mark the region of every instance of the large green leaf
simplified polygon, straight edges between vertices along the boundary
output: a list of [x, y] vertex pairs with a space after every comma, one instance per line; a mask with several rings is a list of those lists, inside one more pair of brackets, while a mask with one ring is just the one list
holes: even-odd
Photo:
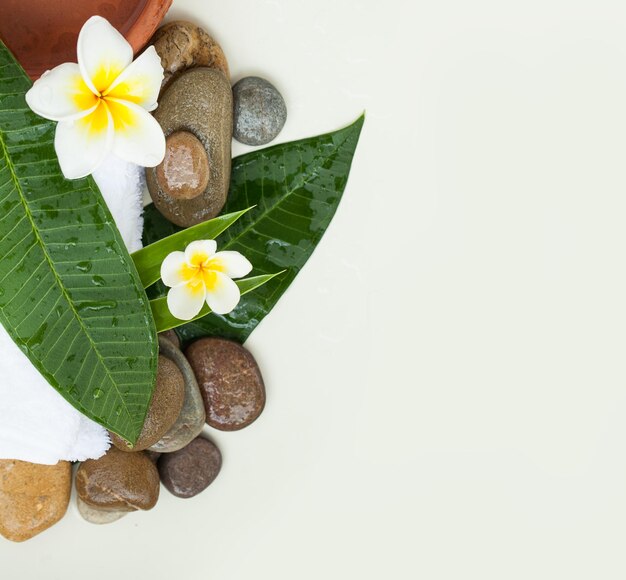
[[[185, 342], [201, 336], [214, 335], [228, 337], [243, 342], [273, 307], [311, 255], [327, 228], [337, 208], [348, 179], [350, 168], [364, 120], [361, 116], [355, 123], [338, 131], [249, 153], [233, 160], [230, 192], [224, 212], [233, 212], [255, 205], [253, 209], [241, 218], [218, 238], [218, 250], [239, 250], [253, 263], [255, 274], [270, 274], [280, 270], [287, 270], [279, 279], [244, 296], [236, 309], [226, 316], [212, 314], [177, 328], [177, 332]], [[152, 206], [147, 206], [145, 215], [144, 242], [151, 243], [180, 230], [169, 222]]]
[[12, 338], [52, 386], [77, 409], [131, 442], [135, 441], [141, 431], [154, 386], [157, 356], [156, 333], [148, 301], [134, 266], [100, 192], [91, 178], [71, 181], [63, 179], [53, 145], [55, 124], [36, 116], [25, 104], [25, 93], [32, 83], [0, 41], [0, 320]]

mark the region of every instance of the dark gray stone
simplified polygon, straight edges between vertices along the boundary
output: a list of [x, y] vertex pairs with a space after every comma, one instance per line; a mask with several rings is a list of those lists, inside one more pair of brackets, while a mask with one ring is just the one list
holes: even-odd
[[185, 447], [175, 452], [162, 455], [158, 463], [158, 468], [162, 484], [174, 495], [181, 498], [190, 498], [196, 496], [210, 485], [216, 478], [221, 468], [222, 458], [219, 449], [210, 441], [199, 436]]
[[280, 133], [287, 119], [287, 110], [283, 97], [275, 87], [265, 79], [258, 77], [246, 77], [237, 82], [233, 88], [234, 110], [234, 128], [233, 135], [235, 139], [244, 144], [257, 146], [269, 143]]

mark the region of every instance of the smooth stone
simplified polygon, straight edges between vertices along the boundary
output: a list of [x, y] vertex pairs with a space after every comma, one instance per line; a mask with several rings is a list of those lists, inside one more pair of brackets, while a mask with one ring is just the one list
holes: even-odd
[[234, 124], [233, 135], [236, 140], [242, 143], [255, 146], [267, 144], [277, 137], [284, 126], [287, 118], [287, 110], [285, 102], [279, 91], [268, 81], [259, 77], [246, 77], [237, 82], [233, 88], [234, 112]]
[[164, 69], [164, 79], [162, 83], [162, 88], [166, 87], [175, 76], [188, 69], [198, 67], [207, 67], [221, 71], [226, 77], [230, 78], [228, 63], [221, 47], [208, 33], [198, 26], [190, 22], [184, 21], [173, 21], [163, 26], [157, 30], [149, 44], [153, 44], [161, 59], [161, 63]]
[[215, 479], [219, 473], [222, 463], [222, 457], [218, 448], [210, 441], [199, 436], [185, 447], [173, 453], [163, 455], [158, 464], [158, 468], [162, 483], [174, 495], [180, 498], [190, 498], [196, 496], [208, 487]]
[[187, 348], [186, 355], [196, 376], [204, 401], [208, 425], [224, 431], [231, 431], [241, 429], [251, 424], [261, 413], [264, 407], [266, 398], [264, 383], [258, 366], [252, 355], [243, 347], [234, 341], [218, 338], [209, 337], [198, 340]]
[[153, 450], [149, 449], [142, 452], [152, 461], [152, 462], [156, 464], [159, 459], [161, 455], [161, 452], [151, 451]]
[[115, 511], [98, 508], [91, 506], [83, 501], [78, 495], [76, 501], [77, 507], [80, 514], [84, 520], [90, 523], [98, 525], [110, 524], [128, 515], [129, 511]]
[[159, 355], [156, 384], [154, 392], [141, 434], [134, 446], [130, 447], [125, 440], [114, 433], [110, 433], [112, 443], [119, 449], [126, 452], [132, 452], [141, 451], [150, 447], [159, 441], [171, 428], [176, 421], [182, 408], [185, 396], [185, 385], [184, 378], [177, 365], [168, 358]]
[[181, 345], [180, 340], [178, 336], [174, 330], [168, 330], [163, 332], [159, 333], [159, 338], [164, 338], [168, 340], [175, 346], [180, 349]]
[[169, 431], [154, 445], [149, 450], [162, 453], [170, 453], [178, 450], [186, 446], [201, 433], [206, 419], [204, 404], [193, 370], [182, 352], [166, 339], [159, 338], [160, 354], [175, 363], [181, 372], [185, 383], [185, 397], [180, 415]]
[[166, 150], [163, 162], [156, 167], [156, 178], [161, 189], [175, 199], [193, 199], [202, 193], [207, 188], [209, 177], [209, 166], [208, 155], [201, 142], [192, 134], [186, 131], [178, 131], [169, 135], [166, 140]]
[[207, 154], [210, 173], [207, 186], [201, 194], [189, 199], [180, 198], [163, 189], [157, 176], [157, 168], [146, 168], [146, 179], [149, 192], [156, 207], [166, 219], [179, 226], [188, 227], [217, 216], [226, 202], [230, 180], [233, 106], [232, 101], [232, 92], [229, 82], [220, 71], [206, 68], [195, 68], [184, 73], [173, 81], [162, 96], [154, 116], [160, 124], [166, 137], [178, 131], [185, 131], [194, 135], [202, 144]]
[[96, 460], [88, 460], [80, 464], [75, 477], [75, 482], [77, 493], [81, 500], [90, 506], [101, 509], [112, 511], [123, 511], [150, 510], [156, 505], [159, 495], [159, 476], [156, 466], [144, 452], [130, 453], [125, 453], [112, 446], [104, 456]]
[[71, 463], [62, 461], [54, 465], [43, 465], [14, 460], [0, 460], [0, 534], [10, 541], [23, 542], [46, 530], [62, 519], [66, 512], [69, 503], [71, 490]]

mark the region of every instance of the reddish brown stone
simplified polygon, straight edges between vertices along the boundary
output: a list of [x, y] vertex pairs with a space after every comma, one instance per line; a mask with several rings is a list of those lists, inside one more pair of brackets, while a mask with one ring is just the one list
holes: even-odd
[[176, 131], [166, 138], [166, 150], [163, 162], [156, 167], [156, 178], [163, 192], [175, 199], [192, 199], [203, 193], [208, 184], [210, 173], [208, 155], [203, 145], [193, 134], [186, 131]]
[[265, 388], [258, 365], [250, 353], [238, 343], [224, 339], [211, 337], [198, 340], [186, 349], [186, 355], [193, 369], [204, 400], [208, 424], [215, 428], [226, 431], [238, 430], [250, 425], [261, 413], [265, 404]]

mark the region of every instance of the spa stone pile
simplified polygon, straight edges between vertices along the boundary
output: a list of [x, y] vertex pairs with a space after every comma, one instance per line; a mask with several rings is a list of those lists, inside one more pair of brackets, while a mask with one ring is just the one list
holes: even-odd
[[[243, 346], [223, 338], [203, 337], [188, 346], [183, 354], [177, 335], [172, 330], [159, 336], [160, 351], [155, 392], [140, 436], [132, 450], [121, 438], [111, 433], [112, 447], [103, 457], [76, 465], [74, 473], [78, 511], [86, 521], [96, 524], [111, 523], [134, 511], [152, 509], [158, 502], [161, 484], [177, 498], [192, 498], [207, 488], [218, 475], [223, 461], [217, 445], [204, 435], [207, 430], [232, 431], [247, 427], [260, 416], [265, 404], [265, 390], [261, 373], [252, 355]], [[161, 58], [165, 73], [158, 107], [154, 114], [164, 131], [168, 148], [162, 165], [145, 171], [149, 192], [158, 210], [174, 224], [185, 227], [216, 217], [225, 205], [229, 187], [232, 137], [248, 145], [263, 145], [274, 139], [282, 129], [287, 115], [284, 99], [271, 83], [258, 77], [243, 78], [232, 89], [228, 64], [221, 47], [203, 30], [190, 22], [175, 21], [160, 28], [151, 41]], [[13, 460], [0, 460], [0, 534], [11, 541], [24, 541], [51, 527], [65, 515], [70, 500], [73, 466], [68, 461], [49, 466]]]

